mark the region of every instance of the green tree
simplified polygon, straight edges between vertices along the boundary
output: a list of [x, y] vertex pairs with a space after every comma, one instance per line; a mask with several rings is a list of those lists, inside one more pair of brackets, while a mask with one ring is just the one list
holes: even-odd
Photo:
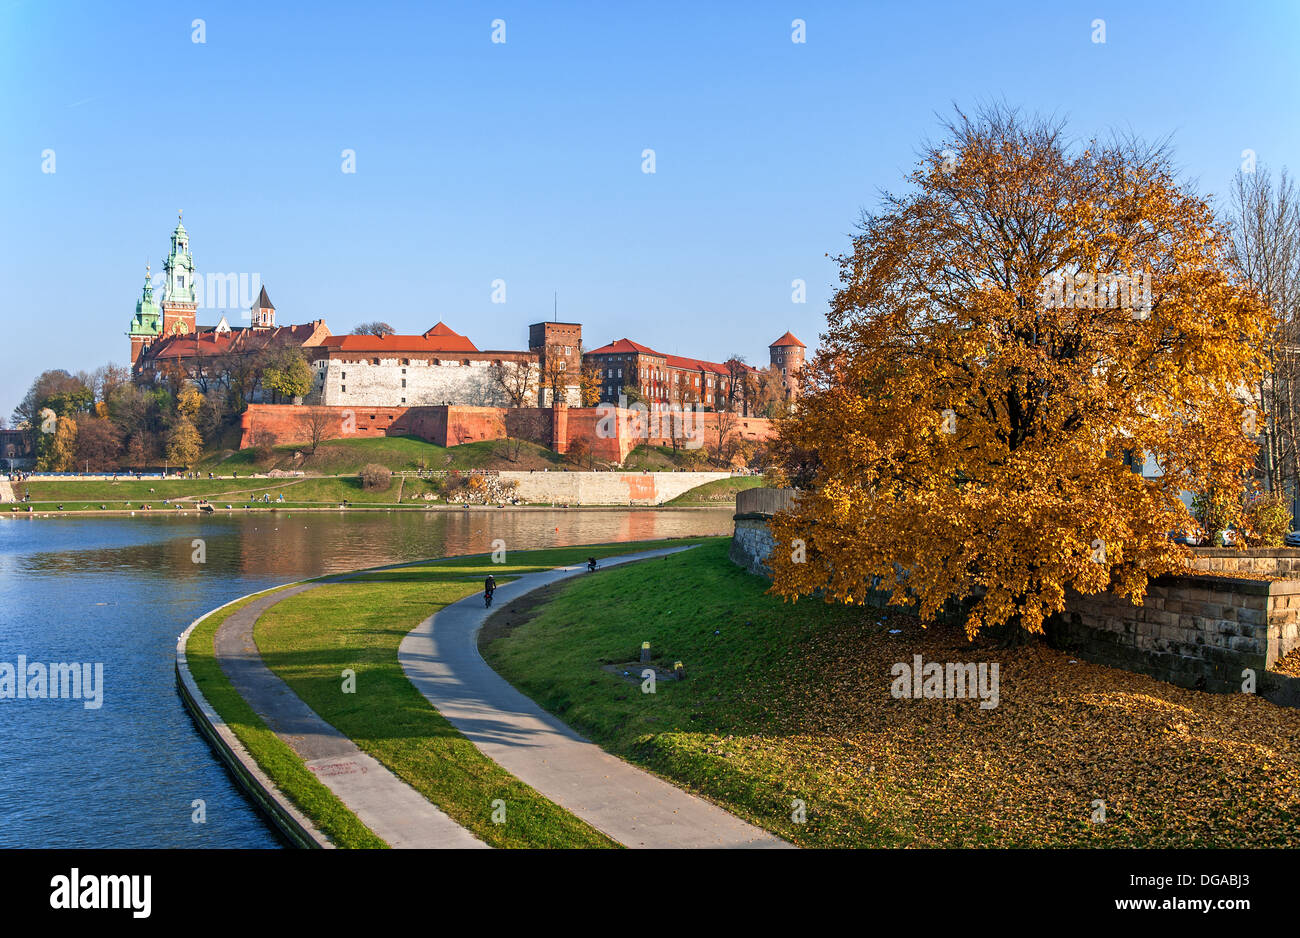
[[263, 372], [262, 380], [263, 386], [272, 390], [282, 397], [292, 398], [306, 396], [313, 386], [313, 377], [310, 367], [301, 353], [296, 349], [286, 351], [276, 358]]

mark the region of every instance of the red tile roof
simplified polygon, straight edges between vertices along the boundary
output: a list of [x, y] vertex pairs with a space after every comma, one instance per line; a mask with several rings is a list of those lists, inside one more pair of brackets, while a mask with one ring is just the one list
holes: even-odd
[[301, 347], [325, 327], [323, 321], [261, 330], [248, 327], [232, 327], [229, 332], [216, 332], [214, 327], [200, 327], [194, 334], [166, 336], [150, 345], [141, 356], [141, 361], [165, 361], [217, 356], [231, 352], [247, 352], [273, 347]]
[[770, 348], [790, 346], [794, 346], [806, 348], [804, 344], [794, 336], [791, 332], [787, 332], [771, 344]]
[[[628, 339], [624, 338], [585, 353], [589, 355], [628, 354], [638, 353], [655, 356], [664, 359], [666, 366], [686, 370], [703, 371], [726, 376], [729, 372], [725, 364], [659, 352]], [[752, 372], [757, 370], [745, 364], [744, 369]]]
[[663, 358], [667, 357], [662, 353], [625, 338], [623, 338], [585, 353], [589, 355], [622, 354], [640, 353]]
[[[721, 375], [730, 375], [726, 364], [673, 355], [668, 355], [667, 360], [668, 366], [686, 370], [699, 370]], [[757, 370], [748, 365], [744, 365], [743, 370], [752, 372]]]
[[347, 335], [331, 336], [323, 342], [322, 346], [332, 350], [355, 352], [381, 351], [396, 354], [402, 352], [479, 352], [478, 348], [467, 337], [456, 332], [441, 321], [421, 335], [390, 335], [384, 336], [362, 335]]

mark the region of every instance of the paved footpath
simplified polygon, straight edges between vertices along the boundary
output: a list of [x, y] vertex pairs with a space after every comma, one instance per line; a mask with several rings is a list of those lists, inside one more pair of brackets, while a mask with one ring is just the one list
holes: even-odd
[[394, 848], [478, 848], [487, 846], [314, 712], [263, 662], [252, 635], [255, 622], [269, 607], [293, 595], [312, 589], [321, 584], [302, 584], [262, 597], [235, 612], [219, 627], [215, 639], [215, 655], [233, 686], [275, 733], [301, 757], [309, 768], [369, 829]]
[[[477, 652], [477, 632], [489, 614], [479, 594], [445, 607], [406, 636], [399, 646], [399, 659], [407, 675], [431, 704], [487, 756], [526, 784], [625, 846], [653, 848], [723, 847], [740, 848], [791, 847], [783, 840], [604, 751], [546, 712], [493, 671]], [[585, 564], [522, 576], [497, 588], [497, 605], [502, 605], [530, 591], [585, 572]], [[669, 548], [602, 559], [602, 566], [654, 558], [688, 548]]]

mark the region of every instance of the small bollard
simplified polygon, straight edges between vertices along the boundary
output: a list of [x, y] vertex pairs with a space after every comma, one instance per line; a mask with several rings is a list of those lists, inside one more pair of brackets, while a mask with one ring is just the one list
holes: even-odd
[[676, 661], [673, 668], [675, 676], [679, 679], [683, 679], [685, 676], [685, 667], [681, 661]]
[[649, 663], [651, 656], [651, 649], [650, 642], [646, 641], [642, 643], [640, 654], [640, 663]]

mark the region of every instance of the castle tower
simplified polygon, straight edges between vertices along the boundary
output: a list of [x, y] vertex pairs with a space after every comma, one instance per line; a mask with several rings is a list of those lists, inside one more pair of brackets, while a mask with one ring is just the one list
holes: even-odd
[[566, 396], [574, 397], [574, 389], [579, 385], [582, 363], [582, 324], [554, 322], [532, 323], [529, 328], [529, 352], [537, 356], [540, 373], [538, 385], [538, 406], [549, 406], [553, 404], [548, 379], [555, 369], [566, 373], [563, 381]]
[[253, 329], [275, 329], [275, 308], [271, 302], [263, 284], [259, 295], [250, 310]]
[[189, 249], [188, 234], [180, 220], [178, 212], [178, 223], [171, 236], [171, 251], [164, 264], [165, 279], [162, 306], [162, 332], [163, 336], [192, 334], [196, 327], [196, 289], [193, 259]]
[[152, 280], [148, 264], [141, 299], [137, 301], [135, 313], [131, 321], [128, 333], [131, 345], [130, 354], [131, 365], [135, 365], [144, 349], [162, 334], [162, 313], [154, 299]]
[[792, 401], [798, 398], [800, 388], [798, 375], [804, 364], [806, 346], [788, 331], [769, 346], [771, 366], [780, 368], [787, 399]]

